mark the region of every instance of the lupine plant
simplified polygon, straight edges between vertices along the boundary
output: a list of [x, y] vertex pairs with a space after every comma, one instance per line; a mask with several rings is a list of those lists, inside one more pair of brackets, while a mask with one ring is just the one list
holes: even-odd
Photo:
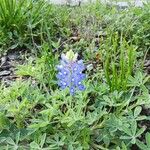
[[58, 81], [58, 85], [59, 85], [61, 89], [64, 89], [68, 87], [70, 90], [70, 94], [73, 95], [75, 94], [75, 92], [77, 89], [81, 91], [85, 90], [85, 88], [82, 82], [85, 78], [85, 74], [82, 72], [85, 70], [85, 66], [83, 62], [83, 60], [79, 60], [77, 59], [78, 55], [77, 52], [75, 55], [74, 52], [71, 50], [65, 54], [62, 54], [61, 57], [60, 65], [57, 66], [58, 72], [57, 77]]

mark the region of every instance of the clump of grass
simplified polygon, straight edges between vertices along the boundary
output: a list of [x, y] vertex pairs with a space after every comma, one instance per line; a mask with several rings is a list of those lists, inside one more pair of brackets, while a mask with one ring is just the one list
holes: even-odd
[[[1, 25], [4, 29], [10, 30], [10, 31], [14, 29], [19, 29], [21, 31], [20, 29], [25, 25], [26, 21], [25, 22], [26, 18], [26, 15], [27, 11], [29, 8], [29, 4], [30, 4], [29, 2], [28, 5], [27, 4], [27, 1], [22, 1], [24, 0], [17, 2], [19, 1], [13, 0], [8, 1], [4, 0], [1, 0], [0, 3], [0, 13], [1, 11], [0, 15]], [[25, 6], [27, 6], [28, 6], [26, 9]]]
[[60, 37], [64, 37], [66, 33], [69, 34], [69, 30], [67, 29], [69, 14], [68, 15], [69, 10], [64, 8], [61, 8], [61, 12], [63, 12], [59, 14], [55, 12], [60, 9], [42, 0], [37, 1], [27, 0], [20, 0], [22, 1], [15, 0], [11, 0], [9, 1], [5, 0], [1, 0], [0, 5], [0, 25], [2, 34], [4, 34], [5, 40], [1, 45], [2, 52], [5, 48], [6, 49], [5, 51], [13, 49], [21, 48], [23, 47], [29, 49], [34, 49], [34, 47], [37, 51], [38, 44], [39, 45], [45, 42], [45, 41], [50, 43], [52, 39], [53, 40], [57, 40], [56, 39], [53, 35], [57, 35]]
[[126, 90], [127, 86], [127, 83], [129, 76], [133, 75], [136, 59], [136, 47], [133, 45], [128, 43], [122, 36], [120, 38], [117, 32], [115, 35], [110, 35], [110, 36], [104, 45], [103, 49], [105, 50], [105, 55], [103, 59], [104, 65], [104, 70], [106, 79], [108, 84], [109, 84], [110, 88], [111, 91], [118, 90]]

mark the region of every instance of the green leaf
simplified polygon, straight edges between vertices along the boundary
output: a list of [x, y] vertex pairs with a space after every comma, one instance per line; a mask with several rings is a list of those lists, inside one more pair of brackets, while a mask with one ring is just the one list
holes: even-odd
[[4, 114], [0, 112], [0, 130], [7, 129], [9, 129], [10, 123], [8, 119], [7, 117], [6, 119], [6, 116]]
[[17, 43], [15, 44], [10, 47], [10, 49], [14, 49], [18, 47], [19, 44]]
[[134, 144], [136, 143], [136, 138], [134, 138], [136, 137], [132, 138], [131, 143]]
[[143, 115], [136, 118], [137, 121], [146, 120], [147, 118], [148, 117]]
[[34, 149], [40, 149], [39, 145], [34, 141], [31, 143], [30, 142], [30, 147]]
[[48, 122], [41, 122], [36, 124], [32, 124], [28, 127], [31, 128], [38, 129], [46, 126], [50, 123]]
[[141, 106], [137, 106], [134, 111], [134, 116], [136, 117], [141, 113], [142, 109], [142, 107]]
[[108, 136], [108, 135], [105, 136], [104, 134], [103, 140], [106, 145], [109, 145], [110, 143], [111, 142], [109, 137]]
[[0, 143], [2, 143], [7, 139], [5, 137], [0, 137]]
[[142, 128], [139, 130], [138, 131], [136, 134], [136, 137], [138, 137], [144, 132], [146, 128], [142, 127], [144, 128]]
[[42, 148], [45, 142], [46, 138], [46, 133], [44, 133], [41, 138], [41, 140], [40, 144], [41, 148]]
[[18, 145], [18, 143], [20, 139], [20, 133], [19, 131], [16, 135], [16, 142]]
[[147, 144], [149, 148], [150, 146], [150, 133], [148, 131], [145, 136], [146, 140], [146, 144]]
[[137, 139], [136, 142], [137, 146], [142, 150], [148, 150], [147, 146], [142, 142]]
[[134, 120], [131, 125], [132, 135], [136, 135], [137, 126], [137, 122]]
[[127, 136], [121, 136], [120, 139], [124, 139], [127, 140], [128, 138], [128, 140], [132, 138], [133, 137]]
[[143, 81], [143, 85], [144, 84], [150, 79], [150, 76], [148, 76], [146, 77], [145, 78]]
[[124, 126], [123, 128], [122, 128], [124, 132], [128, 135], [132, 136], [131, 130], [128, 128]]
[[122, 144], [122, 150], [127, 150], [127, 147], [123, 141]]
[[7, 143], [9, 143], [11, 145], [16, 145], [12, 138], [8, 137], [7, 139]]

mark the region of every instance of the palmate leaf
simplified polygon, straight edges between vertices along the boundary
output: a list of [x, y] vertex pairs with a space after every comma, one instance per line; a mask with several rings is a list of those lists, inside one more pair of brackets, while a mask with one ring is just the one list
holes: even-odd
[[142, 142], [138, 140], [137, 139], [136, 143], [141, 150], [149, 150], [147, 146]]
[[128, 142], [132, 142], [130, 143], [135, 144], [138, 137], [144, 132], [146, 128], [143, 127], [143, 128], [138, 129], [136, 120], [135, 120], [133, 121], [132, 121], [129, 127], [125, 127], [125, 125], [122, 129], [125, 134], [126, 135], [121, 136], [120, 139], [122, 139], [131, 140]]
[[148, 104], [149, 106], [150, 100], [150, 95], [149, 90], [146, 86], [142, 86], [141, 88], [142, 92], [139, 96], [138, 99], [138, 103], [137, 101], [138, 105], [142, 105], [145, 104], [143, 105]]
[[46, 141], [47, 143], [56, 148], [63, 146], [65, 142], [64, 142], [66, 138], [66, 136], [64, 136], [64, 135], [60, 133], [61, 134], [56, 134], [52, 137], [48, 137]]
[[145, 145], [142, 141], [138, 140], [137, 141], [136, 143], [141, 150], [150, 150], [150, 133], [148, 131], [145, 136], [146, 142], [146, 143]]
[[137, 71], [135, 75], [135, 77], [130, 76], [128, 82], [128, 86], [139, 87], [143, 85], [148, 81], [149, 77], [146, 77], [146, 74], [141, 73], [143, 72]]
[[75, 110], [71, 109], [70, 109], [62, 116], [61, 123], [63, 124], [67, 124], [68, 127], [70, 127], [79, 121], [83, 121], [84, 119], [84, 117], [82, 113], [81, 114], [81, 110], [80, 109], [77, 113]]
[[110, 133], [113, 134], [118, 130], [121, 130], [122, 128], [123, 122], [123, 118], [121, 116], [117, 116], [113, 114], [112, 114], [108, 117], [110, 118], [106, 121], [106, 125], [108, 129], [109, 128]]

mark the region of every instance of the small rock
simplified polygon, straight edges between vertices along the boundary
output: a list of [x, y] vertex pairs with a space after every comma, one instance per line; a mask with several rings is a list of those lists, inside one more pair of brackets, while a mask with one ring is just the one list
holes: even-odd
[[80, 40], [80, 37], [76, 36], [72, 37], [71, 36], [71, 40], [73, 40], [75, 42]]
[[122, 9], [128, 8], [129, 6], [128, 2], [117, 2], [116, 4], [117, 8]]
[[8, 70], [13, 66], [9, 65], [4, 65], [6, 66], [1, 66], [0, 69], [0, 71], [4, 70]]
[[128, 2], [107, 2], [107, 5], [111, 7], [112, 6], [114, 6], [118, 9], [125, 9], [129, 7], [129, 6]]
[[10, 54], [7, 56], [9, 60], [16, 60], [20, 57], [16, 54]]
[[98, 38], [99, 37], [108, 35], [107, 34], [107, 33], [103, 31], [98, 31], [100, 32], [97, 32], [95, 36]]
[[88, 64], [90, 65], [86, 65], [88, 66], [86, 67], [88, 71], [91, 71], [93, 68], [93, 64]]
[[11, 74], [11, 71], [1, 71], [0, 74], [0, 76], [6, 76]]
[[1, 65], [0, 66], [4, 65], [7, 61], [7, 57], [5, 56], [4, 55], [1, 59]]
[[144, 67], [146, 67], [150, 66], [150, 60], [147, 60], [144, 65]]
[[138, 7], [143, 7], [143, 5], [144, 5], [142, 0], [135, 0], [135, 6]]
[[3, 80], [2, 83], [4, 83], [6, 87], [8, 87], [14, 82], [11, 80]]

